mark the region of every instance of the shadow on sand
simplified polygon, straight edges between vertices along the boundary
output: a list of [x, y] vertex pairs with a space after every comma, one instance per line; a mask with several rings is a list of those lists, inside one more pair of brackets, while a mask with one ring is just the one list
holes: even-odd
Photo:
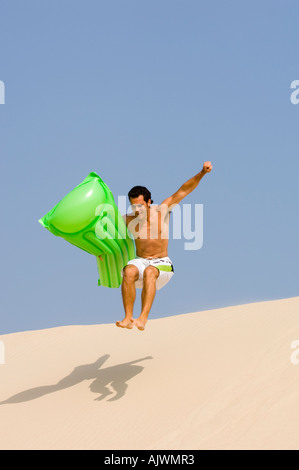
[[[93, 393], [100, 394], [95, 400], [102, 400], [109, 395], [114, 395], [107, 401], [114, 401], [122, 398], [125, 394], [128, 387], [127, 382], [142, 371], [145, 367], [135, 364], [145, 360], [152, 359], [151, 356], [146, 357], [125, 363], [100, 369], [110, 356], [108, 354], [101, 357], [93, 363], [82, 365], [77, 367], [67, 376], [60, 380], [57, 384], [41, 386], [26, 390], [15, 395], [0, 403], [0, 405], [7, 404], [11, 404], [24, 402], [36, 399], [48, 394], [56, 392], [76, 385], [85, 380], [89, 380], [94, 379], [89, 388]], [[114, 392], [108, 389], [109, 384]]]

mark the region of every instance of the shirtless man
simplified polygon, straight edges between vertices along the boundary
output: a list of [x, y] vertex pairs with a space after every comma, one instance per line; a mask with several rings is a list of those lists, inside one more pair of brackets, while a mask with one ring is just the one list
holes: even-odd
[[[116, 322], [117, 327], [132, 329], [134, 324], [140, 330], [144, 330], [152, 304], [155, 298], [156, 290], [162, 288], [170, 280], [174, 273], [172, 263], [168, 255], [168, 238], [169, 216], [171, 209], [196, 188], [203, 176], [212, 170], [212, 162], [205, 162], [201, 171], [182, 185], [174, 194], [166, 199], [158, 206], [151, 207], [151, 194], [145, 187], [136, 186], [129, 191], [128, 196], [134, 213], [125, 215], [126, 225], [134, 237], [135, 241], [137, 258], [129, 261], [122, 271], [123, 280], [121, 286], [122, 296], [125, 313], [125, 319]], [[138, 319], [133, 319], [133, 308], [136, 296], [136, 287], [142, 287], [141, 297], [142, 305], [141, 313]]]

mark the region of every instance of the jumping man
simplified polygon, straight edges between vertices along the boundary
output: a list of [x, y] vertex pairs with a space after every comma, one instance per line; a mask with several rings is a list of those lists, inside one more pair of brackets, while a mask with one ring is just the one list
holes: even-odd
[[[133, 213], [125, 215], [125, 223], [135, 239], [136, 251], [137, 258], [129, 261], [122, 271], [123, 280], [121, 286], [122, 296], [125, 313], [125, 319], [116, 322], [117, 327], [132, 329], [134, 324], [140, 330], [144, 330], [156, 292], [168, 283], [174, 273], [172, 262], [168, 256], [168, 237], [169, 215], [173, 207], [180, 203], [183, 199], [195, 189], [204, 175], [212, 171], [212, 162], [205, 162], [201, 171], [182, 185], [174, 194], [166, 199], [159, 206], [150, 206], [153, 202], [150, 191], [146, 188], [141, 186], [134, 186], [128, 194]], [[136, 287], [142, 288], [141, 298], [142, 304], [141, 314], [138, 319], [133, 319], [133, 309], [136, 296]]]

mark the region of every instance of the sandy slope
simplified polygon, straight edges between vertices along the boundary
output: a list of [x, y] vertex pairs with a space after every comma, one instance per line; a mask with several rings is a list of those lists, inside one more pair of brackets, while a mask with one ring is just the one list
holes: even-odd
[[6, 364], [0, 366], [0, 449], [263, 449], [299, 449], [299, 365], [291, 363], [291, 343], [299, 338], [299, 297], [289, 299], [258, 303], [188, 314], [149, 321], [146, 331], [119, 329], [113, 325], [71, 326], [0, 336], [0, 340], [4, 343]]

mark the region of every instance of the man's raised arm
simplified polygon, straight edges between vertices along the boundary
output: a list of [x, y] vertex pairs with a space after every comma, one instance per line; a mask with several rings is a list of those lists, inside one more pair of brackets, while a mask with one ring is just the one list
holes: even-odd
[[184, 183], [174, 194], [163, 201], [161, 205], [174, 206], [180, 203], [182, 199], [192, 192], [197, 186], [204, 175], [211, 172], [212, 168], [212, 165], [209, 161], [204, 163], [201, 171], [193, 177]]

